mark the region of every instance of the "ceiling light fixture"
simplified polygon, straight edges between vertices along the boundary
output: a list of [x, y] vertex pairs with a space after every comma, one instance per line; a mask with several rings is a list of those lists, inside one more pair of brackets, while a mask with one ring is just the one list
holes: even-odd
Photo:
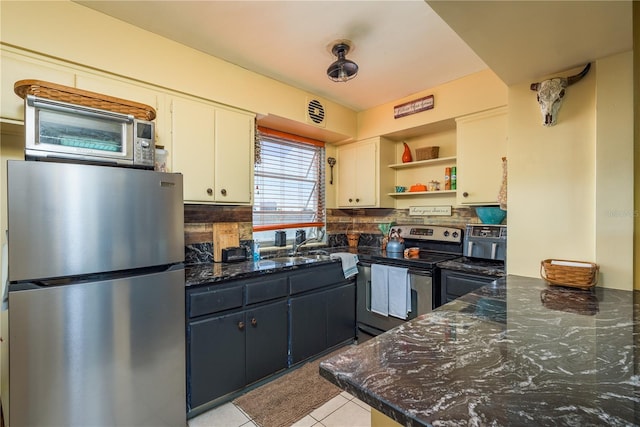
[[346, 55], [352, 47], [345, 42], [338, 42], [333, 47], [331, 51], [338, 59], [330, 65], [327, 71], [327, 75], [332, 81], [339, 82], [345, 82], [355, 77], [358, 72], [358, 65], [353, 61], [346, 59]]

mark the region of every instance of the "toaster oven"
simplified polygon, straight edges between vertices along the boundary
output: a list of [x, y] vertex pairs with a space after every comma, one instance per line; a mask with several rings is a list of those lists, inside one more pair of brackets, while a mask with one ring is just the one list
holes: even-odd
[[72, 161], [150, 169], [154, 169], [155, 153], [155, 131], [154, 122], [138, 119], [131, 115], [102, 110], [39, 97], [28, 94], [25, 98], [25, 156], [27, 160]]

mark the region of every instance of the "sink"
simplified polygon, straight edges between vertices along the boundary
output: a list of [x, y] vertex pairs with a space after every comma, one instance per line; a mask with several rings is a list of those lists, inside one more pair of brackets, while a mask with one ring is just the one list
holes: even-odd
[[266, 261], [271, 261], [277, 263], [293, 264], [308, 263], [319, 261], [330, 260], [330, 255], [314, 254], [304, 254], [306, 255], [287, 256], [281, 257], [267, 258]]
[[272, 261], [278, 263], [303, 263], [310, 262], [310, 259], [307, 258], [302, 256], [288, 256], [284, 257], [278, 257], [266, 259], [269, 261]]
[[319, 254], [311, 254], [307, 255], [301, 256], [308, 259], [320, 261], [321, 260], [329, 260], [331, 259], [329, 255]]

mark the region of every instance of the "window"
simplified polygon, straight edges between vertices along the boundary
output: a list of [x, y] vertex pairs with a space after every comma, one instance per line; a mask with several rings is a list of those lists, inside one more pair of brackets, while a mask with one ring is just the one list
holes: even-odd
[[294, 239], [297, 229], [304, 229], [307, 238], [317, 237], [318, 228], [325, 227], [325, 213], [324, 168], [325, 150], [322, 142], [259, 127], [254, 177], [254, 195], [253, 224], [254, 238], [261, 242], [274, 241], [275, 230], [286, 230], [288, 239]]

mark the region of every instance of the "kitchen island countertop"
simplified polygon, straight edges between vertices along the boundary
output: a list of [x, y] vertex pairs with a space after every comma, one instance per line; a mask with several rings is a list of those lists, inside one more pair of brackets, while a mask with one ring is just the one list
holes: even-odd
[[322, 376], [399, 423], [406, 426], [479, 425], [640, 425], [640, 346], [637, 341], [640, 322], [640, 293], [596, 287], [593, 292], [547, 285], [543, 280], [510, 275], [461, 298], [322, 362], [319, 369]]

